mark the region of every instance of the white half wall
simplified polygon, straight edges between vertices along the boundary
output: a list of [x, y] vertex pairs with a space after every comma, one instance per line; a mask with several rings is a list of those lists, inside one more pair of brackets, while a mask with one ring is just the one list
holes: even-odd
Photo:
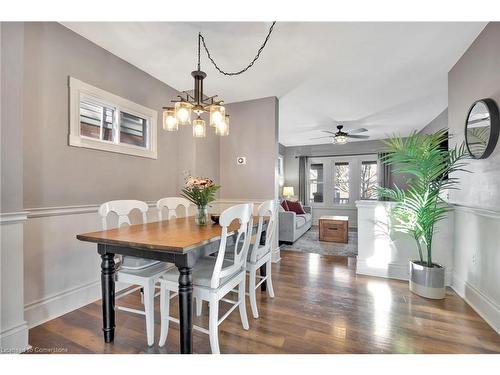
[[452, 284], [453, 289], [473, 307], [475, 311], [500, 334], [500, 244], [499, 240], [500, 230], [500, 212], [482, 209], [455, 205], [455, 212], [453, 277]]
[[[358, 244], [357, 273], [374, 276], [408, 280], [409, 274], [408, 261], [418, 259], [418, 252], [413, 239], [401, 233], [395, 232], [391, 229], [390, 220], [390, 210], [394, 203], [381, 201], [360, 201], [356, 202], [358, 209]], [[451, 213], [447, 219], [439, 223], [435, 237], [433, 252], [433, 260], [445, 267], [445, 279], [446, 285], [451, 285], [453, 265], [453, 234], [453, 214]]]
[[23, 303], [23, 226], [26, 219], [26, 213], [22, 212], [16, 213], [4, 213], [0, 214], [0, 271], [1, 275], [0, 280], [0, 321], [1, 325], [0, 334], [0, 353], [20, 353], [28, 348], [28, 327], [24, 318]]

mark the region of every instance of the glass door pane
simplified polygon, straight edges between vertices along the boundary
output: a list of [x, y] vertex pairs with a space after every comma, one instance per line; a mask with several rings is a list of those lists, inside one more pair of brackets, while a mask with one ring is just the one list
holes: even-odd
[[143, 118], [124, 112], [120, 112], [120, 143], [124, 143], [133, 145], [141, 147], [146, 147], [146, 142], [147, 120]]
[[361, 165], [360, 188], [360, 199], [377, 199], [378, 176], [377, 173], [377, 161], [363, 161]]
[[84, 96], [80, 100], [80, 132], [81, 136], [107, 141], [113, 142], [113, 128], [115, 108], [107, 106], [92, 98]]
[[310, 197], [309, 198], [311, 203], [320, 203], [324, 202], [324, 176], [323, 172], [324, 168], [322, 163], [315, 163], [310, 165], [309, 182], [310, 183], [309, 190]]
[[349, 204], [349, 199], [350, 195], [349, 188], [350, 190], [349, 177], [350, 170], [348, 162], [336, 162], [334, 165], [334, 204]]

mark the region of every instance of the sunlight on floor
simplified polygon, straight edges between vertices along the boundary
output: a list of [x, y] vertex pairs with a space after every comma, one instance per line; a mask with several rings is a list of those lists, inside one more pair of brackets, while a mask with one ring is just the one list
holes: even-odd
[[374, 334], [378, 336], [387, 337], [389, 333], [390, 325], [390, 316], [392, 301], [392, 293], [388, 284], [375, 281], [368, 281], [367, 285], [367, 289], [370, 293], [374, 304], [373, 316], [374, 326]]

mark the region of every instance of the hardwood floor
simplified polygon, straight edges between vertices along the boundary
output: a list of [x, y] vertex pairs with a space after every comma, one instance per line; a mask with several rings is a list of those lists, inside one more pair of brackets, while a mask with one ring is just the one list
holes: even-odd
[[[221, 353], [500, 353], [500, 336], [490, 327], [452, 290], [448, 289], [446, 299], [439, 301], [424, 299], [409, 292], [407, 282], [355, 275], [355, 258], [336, 257], [288, 251], [283, 251], [281, 262], [273, 265], [273, 280], [276, 297], [272, 299], [263, 293], [258, 293], [259, 319], [253, 319], [247, 302], [250, 330], [245, 332], [241, 326], [238, 311], [233, 312], [219, 327]], [[142, 316], [116, 311], [116, 338], [113, 344], [104, 344], [101, 329], [101, 307], [98, 301], [30, 330], [30, 345], [46, 352], [79, 353], [179, 353], [179, 326], [171, 322], [167, 344], [164, 348], [159, 348], [157, 344], [159, 337], [159, 306], [156, 300], [156, 313], [155, 346], [148, 348], [146, 343], [145, 322]], [[195, 353], [210, 353], [208, 336], [195, 331], [193, 340]], [[132, 294], [118, 301], [122, 305], [140, 305], [139, 294]], [[208, 306], [204, 304], [202, 317], [194, 318], [195, 324], [208, 328]], [[178, 316], [177, 297], [170, 308], [173, 315]], [[221, 316], [229, 307], [221, 302]]]

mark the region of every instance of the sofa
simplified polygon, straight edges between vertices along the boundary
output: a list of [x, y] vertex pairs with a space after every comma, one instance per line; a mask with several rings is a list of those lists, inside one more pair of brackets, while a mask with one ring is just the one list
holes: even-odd
[[305, 214], [297, 214], [291, 211], [285, 211], [280, 205], [279, 212], [279, 242], [289, 243], [290, 244], [294, 242], [299, 238], [307, 231], [311, 228], [312, 224], [312, 208], [309, 206], [303, 206]]

